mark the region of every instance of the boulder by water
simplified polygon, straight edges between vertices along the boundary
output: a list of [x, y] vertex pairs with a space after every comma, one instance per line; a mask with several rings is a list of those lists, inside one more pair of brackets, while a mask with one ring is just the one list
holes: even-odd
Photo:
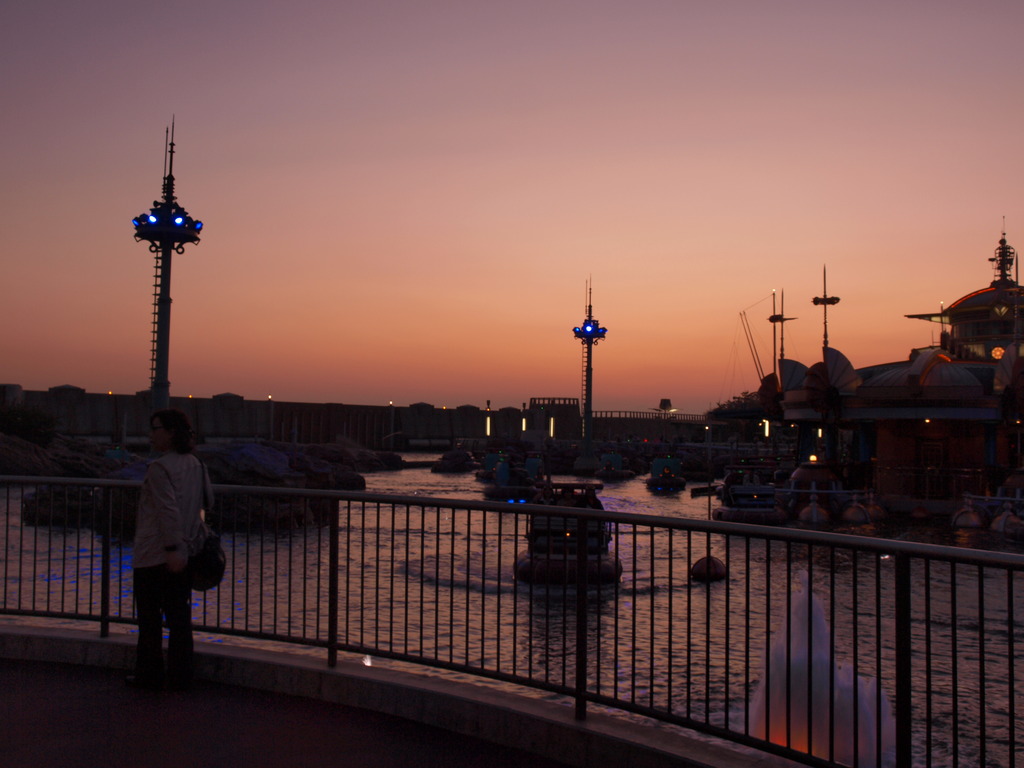
[[43, 448], [20, 438], [9, 435], [0, 434], [0, 474], [13, 475], [44, 476], [55, 476], [60, 474], [60, 466], [54, 458]]
[[[204, 444], [197, 447], [195, 453], [204, 463], [214, 484], [340, 490], [365, 490], [365, 478], [356, 469], [358, 460], [354, 454], [341, 446], [297, 445], [274, 444], [267, 442], [235, 442], [223, 444]], [[122, 479], [141, 480], [152, 458], [135, 457], [135, 461], [120, 468], [107, 476]]]
[[471, 452], [461, 449], [456, 449], [444, 453], [436, 463], [431, 467], [431, 471], [437, 473], [457, 473], [473, 471], [480, 468], [480, 462], [476, 460]]
[[[367, 487], [361, 471], [382, 470], [402, 463], [397, 455], [382, 458], [356, 444], [305, 445], [249, 441], [224, 444], [203, 444], [196, 448], [196, 455], [206, 464], [213, 484], [360, 491]], [[92, 442], [58, 437], [44, 448], [12, 436], [0, 434], [0, 474], [46, 477], [108, 478], [141, 481], [154, 457], [108, 450]], [[79, 492], [71, 506], [67, 493], [56, 499], [57, 489], [40, 488], [27, 496], [24, 511], [26, 524], [96, 528], [102, 524], [99, 510], [109, 509], [107, 494], [120, 494], [113, 529], [129, 539], [133, 529], [136, 498], [128, 499], [126, 493], [138, 489], [95, 489]], [[274, 527], [323, 524], [334, 508], [328, 500], [283, 502], [258, 501], [254, 498], [225, 493], [211, 522], [222, 524], [221, 530], [229, 529], [239, 513], [249, 524]]]
[[104, 448], [87, 440], [57, 436], [45, 448], [12, 435], [0, 434], [0, 474], [36, 476], [87, 477], [101, 477], [117, 468], [119, 463], [107, 457]]
[[[195, 452], [207, 465], [213, 482], [222, 484], [349, 490], [364, 490], [366, 484], [361, 472], [400, 468], [402, 459], [395, 454], [377, 454], [355, 444], [300, 445], [262, 441], [241, 441], [225, 444], [201, 444]], [[113, 450], [88, 440], [57, 436], [45, 448], [17, 437], [0, 433], [0, 475], [17, 475], [37, 477], [73, 477], [141, 480], [152, 457], [121, 450]]]

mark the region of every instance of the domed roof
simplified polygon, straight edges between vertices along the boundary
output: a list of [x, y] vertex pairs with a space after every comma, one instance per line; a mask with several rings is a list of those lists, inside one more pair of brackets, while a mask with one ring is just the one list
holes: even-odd
[[893, 366], [872, 376], [864, 382], [863, 387], [870, 389], [913, 386], [929, 388], [956, 388], [965, 394], [980, 395], [984, 392], [984, 385], [971, 371], [969, 366], [960, 364], [938, 349], [930, 349], [916, 356], [913, 360]]
[[1016, 300], [1016, 293], [1017, 289], [1014, 283], [995, 285], [974, 292], [962, 297], [947, 308], [951, 316], [960, 311], [981, 308], [991, 308], [1001, 306], [1011, 307]]
[[909, 364], [905, 363], [900, 363], [886, 370], [876, 374], [867, 379], [862, 386], [867, 388], [882, 387], [891, 387], [904, 386], [906, 383]]
[[978, 395], [982, 394], [982, 385], [974, 375], [965, 367], [947, 362], [928, 370], [920, 382], [923, 387], [965, 387], [976, 389]]
[[959, 298], [946, 308], [950, 323], [955, 323], [958, 314], [974, 309], [991, 309], [995, 315], [1000, 317], [1005, 315], [1009, 318], [1013, 317], [1013, 306], [1018, 301], [1016, 284], [1011, 283], [1006, 285], [991, 286]]

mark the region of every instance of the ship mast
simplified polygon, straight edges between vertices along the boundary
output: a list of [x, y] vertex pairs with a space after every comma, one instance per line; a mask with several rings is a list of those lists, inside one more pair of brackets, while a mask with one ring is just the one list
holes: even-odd
[[814, 305], [823, 305], [824, 321], [823, 350], [827, 350], [829, 346], [828, 337], [828, 330], [827, 309], [829, 305], [834, 305], [840, 302], [840, 298], [836, 296], [829, 296], [827, 292], [827, 266], [823, 266], [823, 295], [820, 297], [814, 297], [812, 301]]

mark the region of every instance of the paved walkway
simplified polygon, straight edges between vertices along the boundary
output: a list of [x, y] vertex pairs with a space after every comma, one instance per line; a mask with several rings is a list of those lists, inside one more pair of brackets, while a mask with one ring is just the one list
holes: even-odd
[[591, 768], [777, 768], [794, 765], [762, 753], [687, 737], [678, 729], [645, 726], [594, 711], [583, 721], [574, 720], [572, 706], [429, 674], [412, 674], [387, 664], [368, 666], [349, 659], [329, 669], [320, 655], [285, 653], [213, 642], [197, 643], [197, 683], [188, 693], [153, 692], [126, 687], [123, 677], [134, 661], [134, 639], [121, 633], [100, 639], [95, 632], [70, 627], [30, 626], [0, 621], [0, 768], [206, 768], [348, 768], [386, 768], [391, 766], [481, 768], [563, 768], [570, 765]]
[[6, 768], [96, 768], [233, 768], [278, 768], [436, 766], [467, 768], [560, 768], [565, 765], [519, 750], [395, 717], [318, 700], [201, 681], [189, 693], [157, 693], [125, 687], [123, 670], [46, 662], [0, 659], [0, 763]]

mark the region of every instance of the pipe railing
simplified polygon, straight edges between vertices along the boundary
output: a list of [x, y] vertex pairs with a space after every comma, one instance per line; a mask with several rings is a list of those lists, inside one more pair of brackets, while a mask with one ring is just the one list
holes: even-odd
[[[225, 579], [217, 589], [193, 595], [194, 626], [204, 632], [323, 648], [332, 667], [340, 652], [409, 662], [569, 697], [581, 719], [591, 703], [672, 723], [812, 765], [1013, 765], [1020, 740], [1022, 650], [1016, 638], [1024, 618], [1023, 556], [795, 529], [637, 515], [582, 509], [325, 491], [219, 486], [209, 521], [221, 534], [229, 558]], [[0, 477], [3, 590], [0, 614], [95, 620], [104, 636], [112, 623], [133, 624], [130, 544], [139, 484], [122, 481]], [[564, 519], [567, 545], [530, 550], [526, 534], [531, 516]], [[607, 581], [592, 567], [594, 530], [606, 530], [622, 575]], [[529, 556], [545, 558], [563, 574], [553, 584], [516, 579], [517, 565]], [[692, 575], [702, 565], [721, 565], [725, 579], [705, 582]]]

